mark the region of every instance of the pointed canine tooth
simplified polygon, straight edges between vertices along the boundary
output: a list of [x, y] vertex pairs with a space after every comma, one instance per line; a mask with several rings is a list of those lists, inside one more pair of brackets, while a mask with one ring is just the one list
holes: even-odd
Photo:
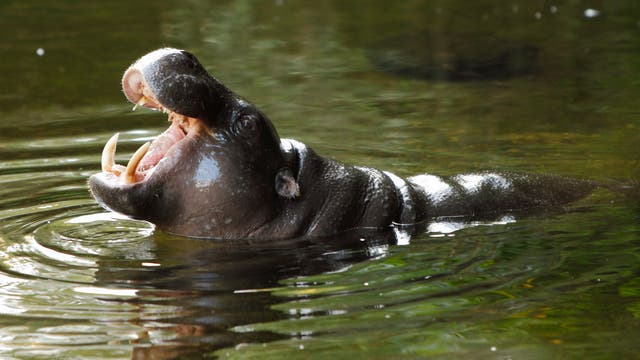
[[140, 161], [148, 151], [151, 142], [147, 142], [140, 147], [133, 155], [129, 161], [126, 168], [125, 173], [124, 181], [127, 185], [135, 182], [136, 174], [135, 176], [136, 169]]
[[147, 100], [146, 96], [143, 95], [133, 107], [132, 111], [134, 111], [136, 110], [138, 106], [144, 106]]
[[114, 134], [106, 143], [104, 148], [102, 152], [101, 163], [101, 167], [103, 172], [113, 172], [113, 167], [115, 163], [114, 159], [116, 150], [119, 133]]

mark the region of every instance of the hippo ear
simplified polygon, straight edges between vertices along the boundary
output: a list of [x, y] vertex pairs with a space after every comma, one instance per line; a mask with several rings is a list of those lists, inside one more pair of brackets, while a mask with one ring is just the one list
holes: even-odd
[[299, 185], [293, 175], [292, 171], [287, 168], [280, 170], [276, 176], [275, 181], [275, 187], [278, 194], [284, 198], [293, 199], [300, 195], [300, 190]]

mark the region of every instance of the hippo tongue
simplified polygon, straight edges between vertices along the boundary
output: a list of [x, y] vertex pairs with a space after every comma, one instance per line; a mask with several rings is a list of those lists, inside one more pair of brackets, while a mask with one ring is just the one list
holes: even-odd
[[140, 161], [136, 170], [136, 173], [142, 175], [144, 178], [144, 173], [155, 166], [166, 154], [171, 147], [179, 141], [185, 138], [185, 134], [178, 124], [172, 123], [172, 125], [162, 134], [155, 139], [151, 144], [148, 151]]

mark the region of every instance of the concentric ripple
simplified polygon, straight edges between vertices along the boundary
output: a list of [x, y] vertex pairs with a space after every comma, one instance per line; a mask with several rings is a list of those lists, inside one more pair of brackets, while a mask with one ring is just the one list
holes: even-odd
[[[120, 281], [105, 280], [103, 263], [138, 264], [142, 269], [159, 267], [154, 261], [153, 225], [106, 212], [95, 204], [87, 192], [86, 178], [97, 166], [99, 159], [88, 151], [99, 147], [102, 137], [75, 139], [65, 137], [26, 141], [17, 141], [4, 145], [11, 150], [0, 154], [0, 271], [0, 357], [37, 358], [63, 357], [80, 358], [90, 350], [103, 358], [125, 358], [130, 356], [134, 343], [149, 343], [152, 326], [145, 327], [130, 322], [141, 317], [141, 308], [129, 301], [150, 295], [148, 289], [144, 293], [134, 284], [127, 285]], [[175, 314], [175, 306], [166, 307], [161, 302], [144, 309], [145, 314]], [[31, 157], [16, 159], [15, 154], [23, 153], [32, 148]], [[70, 151], [76, 153], [71, 156], [63, 155]], [[42, 157], [46, 154], [53, 154], [53, 157]]]

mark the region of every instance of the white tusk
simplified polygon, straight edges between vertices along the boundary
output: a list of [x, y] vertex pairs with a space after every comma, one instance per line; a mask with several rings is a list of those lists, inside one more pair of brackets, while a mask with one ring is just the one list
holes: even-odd
[[101, 167], [103, 172], [113, 172], [113, 167], [115, 163], [114, 159], [118, 140], [119, 133], [114, 134], [106, 143], [102, 152], [101, 163]]
[[136, 110], [138, 106], [144, 106], [144, 105], [146, 102], [146, 96], [143, 95], [133, 107], [132, 111], [134, 111]]
[[136, 179], [135, 173], [138, 165], [140, 161], [144, 156], [147, 152], [150, 146], [150, 142], [147, 142], [140, 147], [133, 155], [129, 161], [126, 168], [125, 172], [124, 183], [129, 184], [134, 183]]

